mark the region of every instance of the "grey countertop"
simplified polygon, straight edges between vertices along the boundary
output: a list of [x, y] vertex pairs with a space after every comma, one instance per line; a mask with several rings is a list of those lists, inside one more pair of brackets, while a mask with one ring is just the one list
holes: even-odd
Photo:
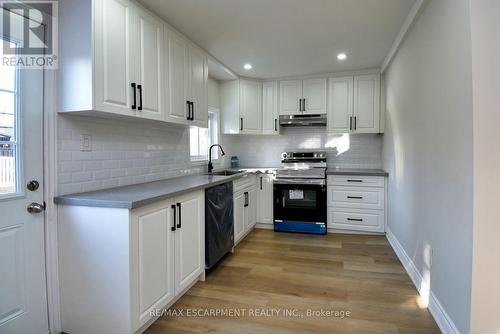
[[[237, 179], [249, 173], [272, 173], [277, 169], [273, 167], [259, 168], [240, 167], [229, 170], [244, 170], [244, 172], [235, 175], [225, 176], [198, 174], [157, 181], [113, 188], [88, 192], [64, 195], [53, 198], [56, 204], [65, 205], [96, 207], [119, 208], [132, 209], [185, 193], [214, 186]], [[377, 176], [388, 176], [387, 172], [377, 169], [352, 169], [328, 168], [327, 175], [354, 175]]]
[[327, 175], [347, 175], [368, 176], [382, 176], [387, 177], [388, 173], [385, 171], [381, 169], [359, 169], [337, 168], [328, 168], [327, 171]]
[[132, 209], [188, 192], [211, 187], [239, 178], [250, 173], [270, 173], [275, 169], [271, 168], [234, 168], [233, 170], [244, 170], [244, 172], [236, 175], [225, 176], [198, 174], [157, 181], [100, 190], [88, 192], [64, 195], [59, 196], [54, 198], [54, 203], [62, 205], [68, 205], [94, 207], [121, 208]]

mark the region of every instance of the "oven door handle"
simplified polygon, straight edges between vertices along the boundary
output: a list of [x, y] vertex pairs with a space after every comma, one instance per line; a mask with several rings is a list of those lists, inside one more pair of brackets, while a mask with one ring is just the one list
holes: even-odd
[[324, 179], [290, 179], [286, 178], [288, 179], [276, 179], [272, 182], [277, 185], [283, 184], [284, 185], [315, 185], [322, 186], [326, 185], [326, 180]]

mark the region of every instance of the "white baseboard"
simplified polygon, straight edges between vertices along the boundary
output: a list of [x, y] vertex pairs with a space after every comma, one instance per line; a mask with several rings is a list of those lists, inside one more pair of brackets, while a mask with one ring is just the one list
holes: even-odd
[[[421, 274], [417, 269], [413, 262], [390, 229], [388, 227], [386, 235], [389, 242], [404, 267], [419, 293], [422, 285], [423, 278]], [[428, 307], [429, 311], [435, 320], [442, 333], [447, 334], [461, 334], [435, 295], [431, 290], [429, 294], [429, 300]]]
[[274, 225], [272, 224], [261, 223], [257, 223], [255, 226], [255, 228], [262, 229], [267, 229], [272, 230], [274, 229]]

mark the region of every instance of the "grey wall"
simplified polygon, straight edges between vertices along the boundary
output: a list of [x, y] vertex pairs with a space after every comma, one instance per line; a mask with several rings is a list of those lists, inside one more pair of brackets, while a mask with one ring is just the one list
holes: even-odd
[[350, 134], [337, 135], [327, 133], [325, 128], [315, 127], [305, 128], [281, 128], [281, 135], [277, 136], [233, 136], [229, 135], [223, 136], [228, 145], [228, 153], [239, 157], [241, 166], [249, 166], [275, 167], [280, 165], [280, 153], [284, 151], [305, 150], [327, 150], [328, 163], [329, 167], [360, 168], [382, 168], [382, 135], [366, 134], [348, 135]]
[[[389, 172], [389, 228], [402, 245], [424, 278], [430, 281], [430, 288], [462, 334], [469, 331], [471, 288], [473, 162], [471, 58], [471, 48], [468, 0], [430, 0], [399, 51], [386, 74], [387, 97], [386, 130], [383, 147], [384, 166]], [[433, 250], [432, 268], [424, 259], [429, 245]]]
[[500, 0], [472, 0], [471, 6], [473, 78], [474, 104], [474, 236], [472, 294], [472, 306], [471, 333], [477, 334], [490, 333], [495, 334], [500, 333], [500, 323], [498, 302], [500, 298], [500, 244], [498, 240], [500, 233], [500, 179], [498, 175], [500, 168], [500, 60]]

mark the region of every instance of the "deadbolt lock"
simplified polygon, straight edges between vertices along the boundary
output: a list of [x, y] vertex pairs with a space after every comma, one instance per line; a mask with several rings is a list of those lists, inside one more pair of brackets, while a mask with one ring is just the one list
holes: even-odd
[[31, 191], [36, 191], [39, 187], [39, 182], [35, 180], [32, 180], [27, 183], [27, 189]]

